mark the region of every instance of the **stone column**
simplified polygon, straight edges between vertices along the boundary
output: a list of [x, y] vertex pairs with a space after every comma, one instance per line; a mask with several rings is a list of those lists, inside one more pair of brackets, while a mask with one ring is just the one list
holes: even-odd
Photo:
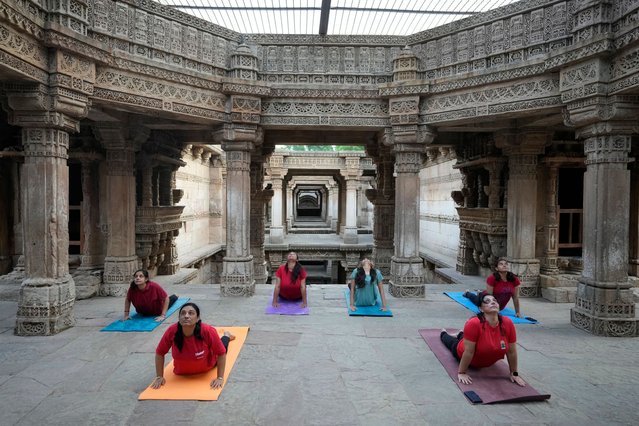
[[4, 207], [0, 209], [0, 276], [10, 272], [12, 266], [10, 236], [10, 216], [12, 203], [9, 198], [11, 198], [9, 172], [11, 164], [7, 160], [0, 159], [0, 202], [2, 202]]
[[555, 275], [559, 273], [558, 264], [558, 239], [559, 241], [558, 228], [557, 201], [558, 165], [551, 163], [548, 166], [548, 175], [546, 183], [546, 202], [545, 223], [544, 227], [545, 231], [545, 237], [544, 258], [541, 267], [542, 274]]
[[571, 311], [571, 323], [577, 327], [596, 335], [625, 337], [638, 335], [638, 329], [632, 290], [628, 278], [628, 241], [630, 202], [630, 173], [628, 169], [631, 135], [621, 131], [615, 132], [615, 128], [609, 123], [600, 123], [580, 130], [576, 136], [583, 138], [587, 169], [584, 176], [584, 224], [583, 251], [583, 270], [578, 285], [575, 306]]
[[633, 276], [639, 277], [639, 166], [636, 161], [630, 164], [631, 174], [631, 185], [630, 208], [629, 239], [629, 266], [628, 273]]
[[343, 234], [343, 244], [358, 244], [357, 221], [357, 191], [359, 187], [359, 180], [362, 173], [359, 164], [359, 156], [349, 155], [347, 154], [345, 158], [345, 169], [340, 171], [341, 175], [345, 178], [345, 187], [346, 191], [345, 196], [345, 218]]
[[121, 123], [103, 122], [95, 124], [93, 128], [96, 136], [106, 148], [106, 206], [107, 214], [106, 223], [103, 227], [107, 240], [107, 250], [104, 262], [104, 275], [100, 294], [104, 296], [121, 296], [125, 294], [135, 271], [139, 266], [138, 258], [136, 252], [135, 237], [136, 187], [134, 172], [135, 149], [149, 137], [149, 131], [140, 126]]
[[[23, 128], [22, 135], [25, 157], [22, 179], [22, 206], [25, 248], [25, 277], [20, 292], [15, 333], [19, 335], [48, 335], [55, 334], [74, 325], [73, 306], [75, 298], [75, 287], [74, 282], [68, 271], [68, 176], [67, 156], [69, 140], [69, 134], [62, 129], [52, 126]], [[41, 123], [47, 123], [49, 118], [43, 114]]]
[[328, 190], [328, 207], [330, 223], [329, 223], [331, 230], [337, 232], [338, 218], [338, 200], [339, 190], [337, 182], [330, 182]]
[[357, 190], [360, 183], [354, 179], [346, 179], [346, 218], [343, 239], [343, 244], [358, 244], [357, 221]]
[[419, 173], [423, 163], [424, 147], [434, 139], [435, 134], [426, 128], [418, 130], [416, 126], [393, 128], [393, 148], [395, 155], [395, 206], [394, 255], [391, 260], [389, 291], [394, 297], [424, 297], [424, 269], [422, 259], [419, 255], [420, 223], [419, 219], [420, 201], [420, 184]]
[[295, 185], [289, 182], [285, 181], [285, 185], [284, 187], [285, 191], [286, 209], [286, 224], [285, 235], [291, 229], [296, 219], [296, 210], [294, 193]]
[[254, 294], [255, 288], [253, 265], [253, 257], [250, 253], [250, 169], [251, 154], [256, 137], [256, 127], [226, 124], [223, 128], [215, 133], [216, 138], [222, 142], [222, 148], [226, 154], [227, 165], [226, 204], [226, 255], [223, 261], [223, 271], [221, 279], [221, 293], [226, 296], [250, 296]]
[[540, 261], [536, 257], [537, 192], [537, 156], [542, 153], [546, 142], [551, 134], [541, 131], [523, 130], [519, 132], [504, 132], [496, 135], [496, 145], [508, 156], [509, 176], [507, 191], [508, 195], [507, 212], [507, 255], [512, 272], [519, 276], [521, 282], [520, 293], [521, 297], [536, 297], [540, 295], [539, 277], [540, 267]]
[[251, 170], [251, 194], [250, 217], [250, 252], [253, 257], [253, 265], [255, 282], [261, 284], [267, 283], [268, 275], [268, 267], [264, 250], [265, 224], [265, 209], [266, 205], [273, 195], [273, 190], [266, 190], [262, 189], [264, 181], [264, 159], [260, 151], [254, 155], [250, 166]]
[[283, 226], [282, 222], [283, 216], [282, 206], [283, 190], [283, 179], [280, 177], [271, 177], [272, 182], [273, 196], [271, 203], [271, 215], [270, 240], [270, 244], [283, 244]]
[[379, 148], [369, 149], [373, 158], [377, 166], [377, 170], [375, 188], [366, 190], [365, 194], [374, 207], [373, 233], [374, 245], [372, 253], [372, 257], [375, 265], [382, 273], [386, 283], [390, 279], [390, 273], [391, 259], [394, 253], [394, 249], [395, 193], [395, 181], [393, 176], [394, 164], [393, 158], [389, 148], [381, 145]]

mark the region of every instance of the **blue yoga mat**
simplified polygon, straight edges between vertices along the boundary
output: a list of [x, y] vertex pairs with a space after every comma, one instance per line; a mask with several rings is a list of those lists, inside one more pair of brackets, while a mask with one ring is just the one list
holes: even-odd
[[[164, 321], [159, 322], [155, 321], [155, 316], [143, 316], [135, 312], [134, 308], [132, 307], [130, 318], [128, 321], [117, 320], [100, 330], [103, 332], [146, 332], [154, 330], [157, 327]], [[165, 320], [191, 299], [189, 298], [180, 298], [168, 309]]]
[[[444, 292], [447, 296], [476, 314], [480, 312], [479, 308], [467, 298], [463, 296], [464, 292]], [[525, 318], [520, 318], [516, 317], [516, 312], [512, 309], [507, 307], [500, 311], [500, 315], [507, 316], [513, 321], [514, 324], [537, 324], [539, 321], [532, 321]]]
[[381, 306], [379, 302], [374, 306], [357, 306], [355, 311], [350, 311], [350, 290], [348, 287], [345, 291], [346, 306], [349, 316], [371, 316], [388, 317], [392, 317], [393, 315], [390, 309], [383, 311], [380, 310]]

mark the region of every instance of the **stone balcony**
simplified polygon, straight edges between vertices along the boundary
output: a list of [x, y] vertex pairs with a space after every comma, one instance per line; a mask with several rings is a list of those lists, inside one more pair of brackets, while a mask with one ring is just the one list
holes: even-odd
[[175, 245], [175, 240], [182, 225], [181, 218], [184, 206], [137, 206], [136, 211], [136, 222], [135, 226], [136, 238], [136, 254], [141, 260], [144, 268], [159, 274], [174, 274], [179, 267]]

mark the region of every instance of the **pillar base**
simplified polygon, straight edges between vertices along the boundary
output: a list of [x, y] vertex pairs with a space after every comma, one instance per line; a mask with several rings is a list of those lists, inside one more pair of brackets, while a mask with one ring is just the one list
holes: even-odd
[[60, 278], [29, 278], [23, 281], [19, 297], [15, 331], [15, 335], [26, 336], [46, 336], [56, 334], [75, 325], [75, 319], [73, 313], [73, 306], [75, 299], [75, 285], [71, 275]]
[[389, 290], [390, 294], [399, 298], [425, 298], [425, 288], [423, 282], [424, 271], [423, 262], [420, 257], [412, 258], [401, 258], [393, 256], [391, 259], [390, 271]]
[[125, 295], [132, 280], [134, 272], [138, 269], [138, 259], [135, 255], [128, 257], [105, 257], [103, 282], [98, 293], [102, 296], [121, 296]]
[[254, 295], [255, 289], [255, 282], [253, 270], [253, 255], [248, 257], [237, 258], [225, 257], [223, 260], [223, 271], [221, 277], [221, 284], [220, 288], [222, 296], [242, 296], [246, 297]]
[[394, 250], [392, 246], [388, 247], [381, 247], [376, 243], [372, 251], [372, 259], [375, 265], [376, 269], [380, 270], [384, 278], [384, 282], [388, 282], [390, 278], [390, 271], [391, 261], [393, 254]]
[[638, 320], [635, 316], [635, 306], [632, 290], [628, 288], [624, 289], [612, 288], [601, 288], [610, 283], [588, 283], [580, 282], [578, 286], [575, 307], [571, 309], [571, 323], [576, 327], [584, 330], [594, 335], [614, 337], [635, 337], [639, 336]]
[[256, 284], [265, 284], [268, 278], [268, 271], [267, 262], [263, 261], [261, 262], [254, 261], [253, 263], [254, 275], [254, 279]]
[[103, 271], [100, 269], [93, 269], [79, 268], [73, 275], [76, 291], [76, 299], [81, 300], [90, 298], [96, 296], [99, 292], [102, 281]]
[[343, 243], [346, 244], [358, 244], [359, 239], [358, 238], [357, 227], [345, 227], [343, 235]]
[[521, 283], [519, 293], [520, 297], [538, 297], [541, 295], [541, 291], [539, 283], [540, 267], [540, 261], [537, 259], [509, 259], [510, 270], [519, 277]]

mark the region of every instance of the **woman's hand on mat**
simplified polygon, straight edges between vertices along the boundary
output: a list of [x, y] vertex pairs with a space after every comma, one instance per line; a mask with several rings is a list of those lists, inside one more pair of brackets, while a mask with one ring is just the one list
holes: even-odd
[[161, 315], [155, 318], [156, 323], [157, 322], [160, 322], [164, 320], [165, 320], [166, 316], [165, 315]]
[[516, 317], [521, 318], [523, 317], [521, 313], [519, 313], [519, 312], [515, 314]]
[[521, 377], [517, 376], [513, 376], [511, 373], [510, 378], [511, 382], [515, 383], [522, 387], [526, 387], [526, 383]]
[[350, 310], [352, 311], [356, 311], [356, 309], [355, 305], [351, 304], [350, 306]]
[[165, 384], [165, 380], [164, 377], [159, 376], [155, 378], [151, 384], [151, 387], [154, 389], [158, 389], [163, 385]]
[[279, 307], [279, 303], [277, 301], [273, 301], [272, 303], [272, 307], [276, 308]]
[[221, 388], [223, 385], [223, 378], [219, 378], [219, 377], [211, 381], [210, 387], [214, 389]]
[[130, 319], [129, 314], [124, 314], [123, 319], [122, 321], [126, 321]]
[[384, 306], [383, 306], [378, 310], [383, 311], [387, 311], [387, 308]]
[[467, 384], [471, 384], [472, 382], [472, 380], [468, 374], [466, 374], [458, 373], [458, 380], [460, 383]]
[[303, 302], [299, 305], [300, 308], [304, 308], [308, 305], [304, 302]]

